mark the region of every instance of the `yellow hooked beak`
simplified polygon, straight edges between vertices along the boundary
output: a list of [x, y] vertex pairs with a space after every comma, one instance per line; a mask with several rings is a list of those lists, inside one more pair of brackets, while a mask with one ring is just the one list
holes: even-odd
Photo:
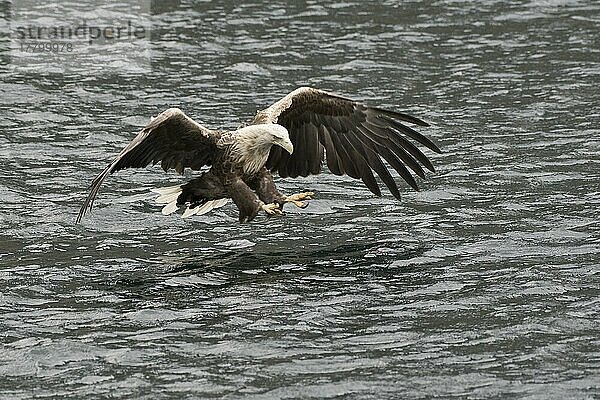
[[293, 144], [288, 140], [284, 141], [279, 143], [278, 144], [290, 154], [292, 154], [294, 150]]

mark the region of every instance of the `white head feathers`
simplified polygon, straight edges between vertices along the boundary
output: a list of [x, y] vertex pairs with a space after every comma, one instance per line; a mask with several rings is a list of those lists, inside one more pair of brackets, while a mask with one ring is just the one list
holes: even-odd
[[239, 161], [244, 167], [244, 172], [251, 174], [255, 173], [265, 165], [272, 145], [277, 145], [281, 147], [291, 154], [294, 149], [289, 137], [289, 134], [286, 128], [277, 124], [255, 124], [238, 129], [234, 134], [235, 142], [232, 151], [239, 157]]

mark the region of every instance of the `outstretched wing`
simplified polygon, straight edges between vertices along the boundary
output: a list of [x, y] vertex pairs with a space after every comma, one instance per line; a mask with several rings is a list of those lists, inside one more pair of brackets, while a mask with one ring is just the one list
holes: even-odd
[[92, 208], [96, 196], [102, 183], [108, 175], [116, 171], [127, 168], [143, 168], [150, 164], [161, 163], [161, 167], [166, 171], [173, 168], [180, 174], [187, 167], [197, 170], [206, 165], [211, 165], [212, 157], [217, 148], [216, 144], [220, 136], [218, 132], [207, 129], [194, 121], [177, 108], [172, 108], [165, 111], [152, 120], [117, 156], [92, 182], [89, 193], [80, 210], [76, 222], [79, 223], [84, 214]]
[[423, 121], [409, 115], [368, 106], [318, 89], [303, 87], [295, 90], [268, 108], [257, 113], [253, 123], [277, 123], [287, 128], [295, 150], [291, 156], [279, 146], [272, 146], [266, 166], [272, 171], [277, 171], [281, 177], [296, 177], [319, 173], [326, 153], [327, 164], [332, 173], [339, 175], [346, 174], [354, 178], [361, 179], [374, 194], [380, 196], [381, 192], [372, 171], [376, 172], [396, 198], [400, 199], [400, 193], [393, 178], [381, 158], [386, 160], [411, 187], [418, 191], [417, 183], [408, 168], [421, 177], [425, 176], [422, 166], [433, 172], [434, 168], [429, 160], [418, 147], [408, 139], [413, 140], [438, 153], [440, 149], [430, 140], [404, 123], [405, 122], [421, 126], [429, 126]]

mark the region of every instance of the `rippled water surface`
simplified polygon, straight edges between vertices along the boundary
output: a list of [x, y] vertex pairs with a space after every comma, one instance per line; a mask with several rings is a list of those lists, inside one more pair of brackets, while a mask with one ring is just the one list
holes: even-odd
[[[310, 1], [285, 8], [268, 2], [227, 4], [162, 2], [153, 11], [151, 72], [110, 74], [92, 72], [104, 59], [82, 60], [79, 70], [29, 73], [10, 67], [6, 35], [0, 40], [0, 161], [0, 398], [245, 398], [464, 398], [591, 399], [600, 396], [599, 303], [600, 225], [600, 6], [594, 1], [349, 2], [326, 6]], [[314, 189], [317, 197], [306, 210], [290, 210], [285, 217], [239, 225], [233, 205], [205, 218], [186, 220], [161, 215], [148, 189], [180, 182], [178, 176], [156, 168], [118, 173], [106, 182], [93, 213], [79, 226], [73, 223], [89, 182], [151, 116], [174, 105], [211, 127], [234, 127], [301, 84], [325, 88], [372, 103], [418, 115], [433, 125], [421, 130], [439, 144], [444, 154], [428, 154], [438, 169], [413, 192], [404, 184], [401, 203], [387, 192], [379, 199], [353, 180], [330, 175], [277, 181], [285, 193]], [[1, 30], [9, 26], [11, 5], [0, 2]]]

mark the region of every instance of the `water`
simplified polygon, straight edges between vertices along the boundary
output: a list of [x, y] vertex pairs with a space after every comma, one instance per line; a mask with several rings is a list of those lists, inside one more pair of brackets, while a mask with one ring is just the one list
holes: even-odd
[[[81, 71], [30, 73], [15, 71], [5, 61], [0, 81], [0, 244], [0, 398], [296, 398], [463, 398], [590, 399], [600, 397], [600, 352], [598, 346], [600, 234], [600, 53], [598, 29], [600, 6], [590, 1], [546, 2], [439, 2], [342, 3], [327, 8], [311, 1], [286, 9], [270, 3], [187, 4], [160, 3], [153, 21], [151, 74], [85, 73], [103, 60], [82, 61]], [[388, 194], [378, 199], [352, 180], [328, 175], [277, 182], [285, 193], [314, 189], [316, 198], [306, 210], [290, 210], [285, 217], [239, 225], [232, 205], [204, 219], [186, 221], [161, 215], [148, 189], [180, 182], [174, 173], [165, 174], [158, 168], [120, 173], [106, 180], [94, 211], [78, 227], [73, 223], [89, 182], [151, 116], [174, 105], [211, 127], [234, 127], [297, 86], [308, 84], [420, 116], [434, 125], [422, 130], [443, 148], [443, 155], [428, 154], [439, 170], [420, 183], [421, 192], [411, 192], [405, 184], [401, 203]], [[2, 5], [2, 28], [7, 26], [10, 6]]]

